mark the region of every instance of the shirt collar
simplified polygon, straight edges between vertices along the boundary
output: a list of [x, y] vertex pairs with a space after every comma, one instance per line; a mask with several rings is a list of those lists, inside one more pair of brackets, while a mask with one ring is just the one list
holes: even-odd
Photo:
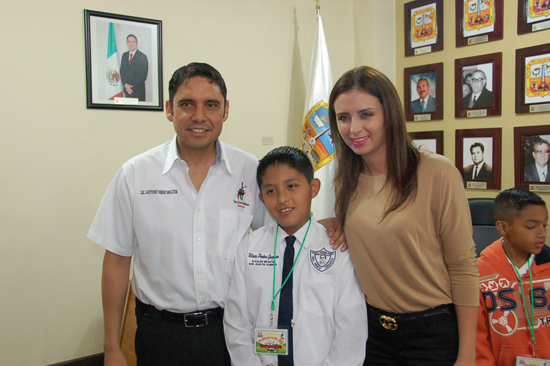
[[[300, 229], [293, 234], [296, 238], [295, 247], [299, 247], [302, 243], [305, 238], [304, 247], [310, 249], [312, 241], [315, 236], [316, 230], [318, 229], [319, 225], [315, 218], [313, 214], [311, 214], [311, 225], [308, 232], [309, 221], [304, 224]], [[278, 244], [284, 242], [287, 234], [282, 228], [278, 228], [279, 232], [278, 237], [279, 237]], [[274, 234], [275, 236], [278, 225], [276, 223], [274, 226], [275, 230]], [[305, 236], [307, 232], [307, 237]]]
[[[177, 145], [177, 136], [176, 134], [170, 143], [162, 174], [167, 173], [172, 167], [175, 161], [181, 161], [185, 164], [188, 164], [183, 160], [181, 159]], [[228, 172], [232, 175], [231, 166], [227, 154], [226, 150], [219, 140], [216, 140], [216, 158], [213, 166], [218, 166], [223, 162]]]

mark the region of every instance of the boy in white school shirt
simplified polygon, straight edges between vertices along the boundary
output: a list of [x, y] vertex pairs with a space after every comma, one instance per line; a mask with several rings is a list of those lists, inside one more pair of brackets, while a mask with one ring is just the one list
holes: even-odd
[[363, 365], [367, 333], [367, 318], [365, 301], [354, 271], [348, 251], [344, 252], [333, 250], [325, 230], [311, 214], [311, 199], [317, 195], [321, 182], [313, 177], [313, 169], [306, 155], [300, 150], [290, 147], [280, 147], [271, 151], [260, 161], [257, 172], [257, 180], [261, 191], [260, 198], [273, 218], [278, 223], [265, 226], [246, 236], [239, 245], [225, 308], [224, 321], [225, 337], [233, 365]]

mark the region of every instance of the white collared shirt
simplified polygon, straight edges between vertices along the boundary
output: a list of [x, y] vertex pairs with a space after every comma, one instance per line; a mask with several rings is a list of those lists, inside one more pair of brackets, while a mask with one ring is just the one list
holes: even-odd
[[545, 174], [549, 174], [547, 172], [547, 165], [546, 165], [542, 168], [540, 168], [538, 164], [534, 164], [537, 170], [538, 176], [539, 176], [539, 180], [540, 182], [544, 182], [546, 181], [546, 177]]
[[[308, 223], [295, 233], [295, 253], [298, 257], [293, 274], [294, 365], [362, 365], [364, 360], [365, 344], [367, 337], [367, 316], [365, 300], [353, 268], [349, 252], [333, 251], [326, 229], [313, 219], [301, 252], [298, 256], [307, 229]], [[234, 365], [277, 365], [277, 355], [258, 355], [254, 353], [254, 328], [269, 328], [273, 293], [273, 266], [274, 246], [277, 224], [270, 224], [246, 236], [239, 246], [224, 314], [224, 330], [229, 352]], [[277, 258], [275, 287], [277, 292], [281, 284], [286, 234], [280, 227], [277, 242]], [[274, 323], [276, 328], [280, 295], [275, 300]]]
[[257, 159], [251, 155], [221, 142], [216, 142], [217, 157], [199, 191], [195, 189], [188, 175], [189, 167], [179, 156], [175, 136], [174, 139], [133, 158], [126, 162], [115, 176], [102, 201], [88, 234], [89, 238], [113, 253], [123, 256], [135, 255], [133, 288], [136, 295], [142, 302], [152, 305], [161, 310], [183, 313], [224, 306], [237, 245], [251, 227], [256, 229], [271, 220], [259, 198], [256, 178]]

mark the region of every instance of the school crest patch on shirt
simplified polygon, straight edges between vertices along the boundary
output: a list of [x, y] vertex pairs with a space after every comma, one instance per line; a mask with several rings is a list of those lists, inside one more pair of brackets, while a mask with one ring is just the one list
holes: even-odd
[[336, 257], [336, 252], [334, 251], [331, 252], [323, 248], [317, 251], [310, 250], [310, 259], [312, 264], [317, 271], [323, 272], [327, 270], [334, 264]]

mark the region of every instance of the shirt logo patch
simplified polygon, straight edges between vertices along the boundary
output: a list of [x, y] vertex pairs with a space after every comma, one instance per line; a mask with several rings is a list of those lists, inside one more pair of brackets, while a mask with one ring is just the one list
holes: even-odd
[[327, 270], [334, 264], [336, 257], [336, 252], [334, 251], [331, 252], [323, 248], [321, 250], [317, 251], [310, 250], [310, 259], [312, 264], [319, 272], [323, 272]]
[[247, 188], [247, 186], [244, 186], [244, 182], [241, 182], [241, 186], [237, 191], [237, 200], [234, 200], [234, 203], [237, 204], [238, 207], [243, 208], [247, 207], [250, 205], [248, 203], [244, 202], [244, 197], [246, 193], [245, 188]]

